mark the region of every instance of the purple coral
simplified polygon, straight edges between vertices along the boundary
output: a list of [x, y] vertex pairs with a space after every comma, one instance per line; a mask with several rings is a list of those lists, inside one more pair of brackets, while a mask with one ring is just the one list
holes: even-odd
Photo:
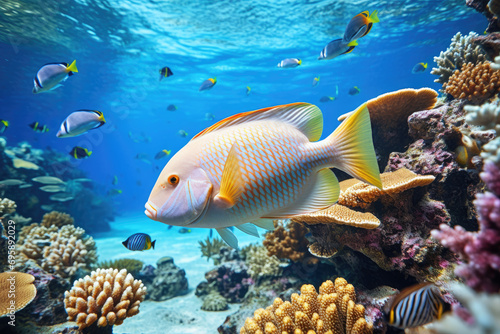
[[474, 202], [479, 216], [479, 231], [475, 232], [469, 232], [459, 225], [452, 228], [445, 224], [440, 224], [440, 230], [436, 230], [432, 231], [432, 236], [437, 239], [445, 246], [449, 248], [460, 256], [464, 262], [456, 268], [455, 273], [464, 279], [469, 286], [478, 291], [497, 292], [500, 288], [500, 172], [500, 168], [491, 162], [487, 162], [480, 176], [492, 192], [487, 192], [483, 194], [477, 194]]

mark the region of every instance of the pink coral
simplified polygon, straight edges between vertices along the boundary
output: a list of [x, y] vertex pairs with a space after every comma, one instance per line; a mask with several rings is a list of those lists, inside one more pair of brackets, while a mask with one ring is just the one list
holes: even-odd
[[464, 228], [457, 226], [453, 229], [445, 224], [440, 224], [440, 230], [436, 230], [432, 231], [432, 236], [437, 239], [444, 245], [459, 255], [464, 262], [456, 268], [455, 274], [465, 279], [468, 285], [478, 291], [497, 292], [500, 290], [500, 199], [498, 196], [500, 193], [500, 168], [491, 162], [487, 162], [481, 175], [481, 177], [491, 191], [483, 194], [477, 194], [474, 202], [479, 216], [479, 231], [475, 232], [468, 232]]

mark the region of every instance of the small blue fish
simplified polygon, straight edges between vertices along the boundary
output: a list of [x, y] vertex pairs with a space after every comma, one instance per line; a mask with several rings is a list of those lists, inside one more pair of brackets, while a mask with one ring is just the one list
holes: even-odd
[[312, 85], [313, 87], [317, 86], [320, 80], [320, 76], [316, 77], [313, 79]]
[[277, 67], [282, 68], [293, 68], [298, 66], [301, 65], [302, 61], [300, 59], [296, 58], [287, 58], [278, 63]]
[[179, 130], [178, 133], [181, 137], [187, 137], [188, 135], [188, 133], [184, 130]]
[[199, 90], [199, 91], [203, 91], [211, 89], [217, 82], [216, 77], [212, 78], [210, 78], [206, 80], [200, 85]]
[[114, 185], [117, 185], [118, 183], [118, 178], [115, 174], [112, 181], [113, 186]]
[[163, 159], [161, 158], [166, 157], [170, 155], [171, 151], [172, 150], [167, 150], [165, 149], [161, 151], [156, 154], [155, 157], [156, 160]]
[[9, 122], [5, 120], [1, 119], [0, 120], [0, 134], [3, 134], [5, 131], [9, 126]]
[[178, 232], [182, 234], [189, 233], [191, 233], [191, 229], [184, 228], [180, 228]]
[[164, 77], [168, 77], [173, 75], [173, 73], [169, 67], [163, 67], [163, 68], [159, 70], [160, 76], [160, 80], [159, 78], [160, 82]]
[[348, 93], [350, 94], [348, 95], [356, 95], [360, 93], [360, 88], [356, 86], [355, 86], [351, 88], [350, 88]]
[[176, 105], [174, 104], [170, 104], [167, 108], [168, 111], [176, 111], [178, 109]]
[[246, 94], [247, 96], [250, 95], [251, 89], [248, 85], [246, 88]]
[[49, 130], [49, 129], [46, 125], [42, 125], [38, 122], [34, 122], [28, 125], [36, 132], [40, 132], [42, 133], [44, 132], [48, 132]]
[[437, 287], [432, 283], [427, 282], [415, 285], [404, 289], [389, 302], [384, 309], [386, 318], [389, 325], [403, 329], [416, 327], [424, 325], [434, 321], [440, 319], [443, 313], [450, 310], [450, 305], [444, 301]]
[[320, 98], [320, 102], [324, 102], [322, 103], [333, 101], [335, 100], [335, 97], [328, 96], [324, 96]]
[[422, 62], [417, 64], [413, 67], [412, 72], [414, 74], [424, 72], [427, 68], [428, 67], [428, 63], [422, 63]]
[[137, 233], [132, 235], [124, 241], [121, 243], [128, 249], [134, 251], [139, 251], [148, 250], [152, 248], [154, 249], [156, 240], [155, 241], [151, 241], [151, 237], [147, 234], [143, 233]]

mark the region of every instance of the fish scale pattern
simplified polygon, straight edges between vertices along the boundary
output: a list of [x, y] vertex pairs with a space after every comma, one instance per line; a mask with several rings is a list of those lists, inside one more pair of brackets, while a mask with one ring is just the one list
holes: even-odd
[[[251, 126], [235, 127], [207, 143], [199, 157], [200, 165], [207, 173], [216, 188], [220, 187], [224, 166], [231, 147], [235, 144], [240, 163], [241, 176], [245, 184], [241, 199], [231, 210], [235, 215], [258, 216], [265, 212], [272, 212], [286, 207], [298, 199], [301, 193], [301, 189], [306, 185], [309, 178], [316, 170], [317, 166], [325, 163], [331, 152], [327, 152], [329, 148], [325, 145], [308, 146], [309, 140], [297, 129], [281, 122], [266, 122], [254, 121]], [[305, 152], [306, 147], [312, 152]]]

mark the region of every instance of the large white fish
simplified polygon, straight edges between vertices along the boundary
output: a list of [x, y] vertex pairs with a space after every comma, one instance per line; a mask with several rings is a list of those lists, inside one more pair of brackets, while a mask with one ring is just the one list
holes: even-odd
[[69, 65], [66, 63], [52, 63], [46, 64], [40, 68], [36, 75], [34, 79], [34, 85], [33, 92], [34, 94], [48, 91], [59, 87], [61, 82], [66, 80], [70, 76], [78, 72], [76, 65], [76, 59]]
[[358, 44], [355, 40], [348, 43], [343, 41], [342, 39], [336, 39], [327, 44], [321, 52], [317, 60], [327, 60], [332, 59], [338, 56], [343, 54], [347, 54], [353, 51]]
[[318, 107], [305, 103], [294, 103], [234, 115], [219, 122], [199, 133], [167, 163], [152, 190], [144, 212], [149, 218], [171, 225], [193, 228], [215, 228], [230, 246], [237, 248], [237, 239], [228, 227], [235, 226], [248, 234], [258, 235], [256, 228], [247, 222], [266, 228], [270, 226], [262, 222], [261, 218], [282, 219], [327, 208], [337, 201], [340, 189], [337, 179], [330, 168], [336, 167], [361, 180], [381, 188], [380, 176], [373, 146], [369, 112], [365, 105], [361, 106], [342, 123], [333, 133], [320, 142], [323, 125], [323, 116]]
[[92, 129], [97, 128], [105, 124], [105, 120], [102, 112], [95, 110], [79, 110], [70, 114], [62, 123], [58, 132], [56, 136], [61, 138], [68, 137], [74, 137], [85, 133]]

